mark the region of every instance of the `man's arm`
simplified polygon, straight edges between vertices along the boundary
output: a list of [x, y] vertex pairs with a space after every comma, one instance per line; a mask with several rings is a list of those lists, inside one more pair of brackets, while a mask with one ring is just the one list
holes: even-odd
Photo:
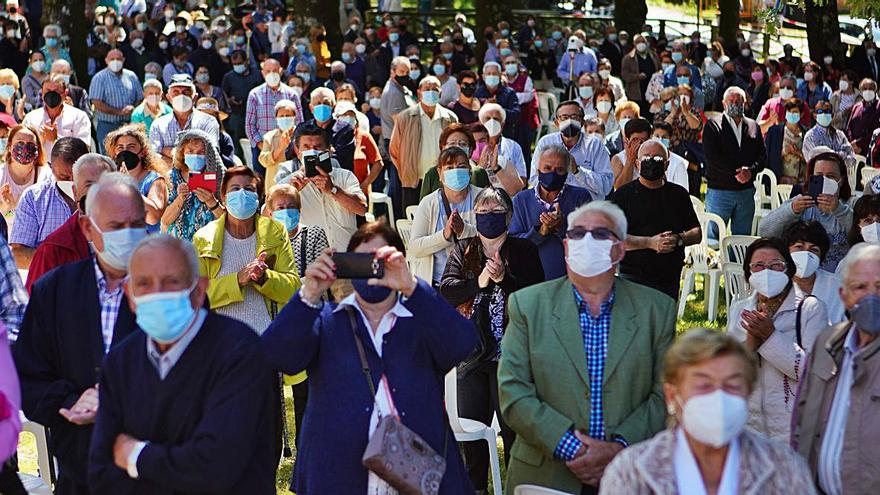
[[24, 270], [28, 269], [33, 259], [35, 252], [35, 248], [34, 248], [21, 244], [14, 243], [10, 245], [18, 268]]
[[103, 101], [94, 98], [91, 100], [94, 105], [97, 111], [103, 113], [111, 115], [121, 115], [122, 113], [121, 111], [104, 103]]
[[333, 199], [339, 203], [343, 208], [356, 215], [364, 215], [368, 210], [367, 202], [358, 182], [356, 176], [352, 173], [347, 175], [342, 184], [337, 184], [337, 193], [332, 195]]
[[115, 391], [107, 377], [105, 371], [102, 370], [99, 389], [100, 405], [89, 451], [88, 474], [90, 488], [96, 495], [133, 492], [139, 483], [130, 477], [128, 473], [116, 465], [114, 461], [114, 447], [116, 438], [122, 431], [121, 419], [119, 415], [119, 404], [114, 400], [121, 391]]
[[9, 243], [19, 269], [28, 269], [33, 257], [38, 238], [38, 230], [39, 220], [34, 205], [33, 189], [29, 189], [24, 192], [21, 197], [17, 208], [12, 230], [9, 237]]
[[256, 96], [254, 92], [251, 92], [248, 96], [246, 105], [245, 128], [246, 134], [251, 143], [251, 145], [256, 147], [258, 144], [262, 142], [262, 136], [257, 127], [257, 108], [258, 104]]

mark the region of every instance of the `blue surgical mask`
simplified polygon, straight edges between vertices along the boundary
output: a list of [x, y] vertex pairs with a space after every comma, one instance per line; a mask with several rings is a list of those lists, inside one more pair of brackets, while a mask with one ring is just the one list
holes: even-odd
[[226, 196], [226, 208], [228, 213], [233, 217], [240, 220], [246, 220], [252, 217], [257, 211], [259, 207], [258, 193], [244, 189], [241, 189], [229, 192]]
[[295, 117], [276, 117], [276, 123], [279, 129], [283, 131], [288, 131], [294, 127], [295, 123]]
[[442, 56], [447, 60], [451, 60], [453, 57], [453, 53], [451, 52], [447, 52], [449, 53], [443, 53]]
[[448, 169], [443, 172], [443, 182], [445, 186], [455, 191], [461, 191], [468, 187], [470, 183], [470, 171], [465, 168], [457, 168], [453, 169]]
[[786, 120], [789, 124], [797, 124], [800, 120], [800, 115], [799, 113], [791, 112], [786, 112], [785, 116]]
[[421, 74], [420, 70], [415, 69], [417, 70], [411, 70], [409, 71], [409, 75], [410, 79], [414, 81], [418, 80]]
[[510, 33], [509, 29], [502, 29], [501, 31], [501, 35], [506, 38], [507, 37], [511, 34]]
[[347, 52], [343, 52], [341, 55], [342, 61], [346, 63], [350, 63], [351, 59], [352, 59], [351, 55]]
[[58, 44], [58, 39], [56, 38], [46, 38], [45, 43], [47, 47], [52, 48], [56, 47]]
[[383, 301], [388, 298], [392, 291], [390, 288], [377, 285], [368, 285], [368, 279], [352, 279], [351, 282], [355, 291], [361, 299], [368, 303], [375, 304]]
[[313, 110], [313, 114], [315, 118], [318, 122], [326, 122], [330, 120], [332, 116], [332, 112], [333, 108], [329, 105], [324, 104], [320, 104], [315, 106]]
[[506, 74], [510, 77], [512, 77], [516, 76], [519, 70], [519, 68], [518, 64], [512, 63], [510, 64], [506, 64], [505, 66], [505, 70]]
[[668, 112], [670, 112], [672, 109], [672, 102], [671, 100], [664, 103], [664, 110]]
[[567, 178], [567, 174], [563, 175], [558, 174], [554, 171], [549, 172], [539, 172], [539, 184], [547, 191], [553, 192], [561, 190], [565, 183]]
[[397, 43], [399, 39], [399, 33], [390, 33], [389, 36], [389, 41], [393, 43]]
[[817, 114], [815, 118], [817, 123], [822, 127], [828, 127], [831, 123], [832, 119], [832, 115], [829, 113], [825, 113], [821, 114]]
[[678, 75], [677, 80], [678, 85], [682, 85], [691, 83], [690, 82], [690, 78], [686, 76], [679, 76]]
[[297, 44], [296, 47], [299, 54], [304, 54], [308, 52], [308, 48], [307, 45], [303, 44]]
[[512, 50], [509, 48], [502, 48], [501, 47], [500, 52], [501, 57], [506, 57], [511, 55], [512, 54]]
[[437, 76], [441, 76], [445, 74], [446, 70], [446, 69], [445, 65], [441, 64], [434, 64], [433, 67], [434, 74]]
[[147, 236], [146, 228], [125, 228], [112, 231], [103, 232], [90, 216], [91, 224], [97, 232], [101, 234], [104, 246], [103, 250], [97, 253], [98, 257], [113, 269], [127, 271], [128, 263], [132, 253], [139, 242]]
[[560, 40], [562, 37], [562, 32], [560, 31], [553, 31], [552, 34], [553, 39], [558, 40]]
[[7, 148], [8, 138], [0, 138], [0, 154], [1, 156], [5, 152]]
[[619, 128], [622, 132], [624, 130], [626, 125], [630, 120], [629, 118], [621, 118], [618, 123], [619, 124]]
[[535, 40], [534, 42], [534, 46], [537, 48], [541, 48], [543, 45], [543, 40]]
[[192, 306], [190, 295], [196, 284], [194, 283], [190, 288], [178, 291], [153, 293], [141, 296], [134, 296], [133, 301], [136, 307], [136, 321], [141, 330], [145, 332], [148, 337], [161, 344], [169, 344], [178, 340], [191, 325], [195, 317], [195, 310]]
[[425, 90], [427, 91], [422, 91], [421, 96], [422, 102], [426, 105], [431, 106], [435, 106], [439, 104], [440, 98], [440, 92], [432, 90]]
[[581, 98], [586, 99], [592, 98], [593, 94], [593, 88], [590, 86], [582, 86], [578, 88], [578, 93]]
[[272, 214], [273, 219], [283, 224], [286, 230], [291, 233], [298, 225], [300, 218], [300, 210], [292, 208], [290, 209], [275, 210]]
[[305, 84], [308, 84], [311, 78], [311, 73], [309, 72], [297, 72], [296, 74], [302, 79]]
[[484, 77], [485, 84], [490, 87], [497, 87], [500, 83], [500, 76], [494, 75], [489, 75]]
[[656, 139], [662, 143], [667, 149], [667, 151], [670, 147], [670, 142], [669, 138], [654, 138]]
[[676, 64], [680, 62], [683, 58], [683, 54], [679, 52], [672, 52], [671, 57], [672, 59]]
[[8, 99], [12, 97], [15, 93], [15, 87], [9, 84], [5, 84], [0, 86], [0, 99]]
[[188, 168], [192, 172], [200, 173], [205, 167], [206, 163], [206, 156], [199, 154], [184, 154], [184, 163]]
[[476, 228], [479, 234], [488, 239], [494, 239], [499, 237], [508, 230], [507, 221], [507, 213], [497, 212], [489, 212], [487, 213], [478, 213], [475, 215], [476, 221]]

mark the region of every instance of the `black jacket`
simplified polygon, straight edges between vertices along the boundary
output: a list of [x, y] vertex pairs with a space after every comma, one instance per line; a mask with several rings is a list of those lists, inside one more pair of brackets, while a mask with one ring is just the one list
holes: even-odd
[[[706, 121], [703, 131], [703, 146], [706, 162], [706, 176], [709, 188], [724, 190], [744, 190], [753, 186], [755, 175], [765, 167], [767, 160], [763, 137], [757, 124], [753, 119], [743, 117], [741, 144], [737, 144], [736, 136], [727, 118], [722, 114]], [[751, 169], [752, 177], [750, 181], [744, 184], [739, 183], [735, 176], [740, 167], [747, 167]]]

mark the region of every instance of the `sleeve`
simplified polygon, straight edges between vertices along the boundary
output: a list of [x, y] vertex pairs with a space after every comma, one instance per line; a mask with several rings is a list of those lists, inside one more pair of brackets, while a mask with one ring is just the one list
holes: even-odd
[[565, 82], [569, 80], [569, 70], [570, 56], [565, 52], [560, 58], [560, 60], [556, 70], [556, 74], [558, 78]]
[[442, 276], [439, 289], [442, 294], [450, 304], [457, 306], [475, 298], [479, 290], [478, 282], [476, 277], [468, 278], [465, 272], [464, 263], [464, 251], [469, 243], [467, 241], [457, 243], [447, 259], [447, 263]]
[[799, 370], [797, 365], [804, 363], [813, 346], [819, 334], [828, 324], [828, 318], [825, 304], [815, 297], [809, 297], [804, 300], [801, 313], [802, 337], [801, 347], [796, 346], [796, 332], [794, 325], [796, 326], [797, 310], [791, 328], [775, 328], [773, 332], [768, 339], [756, 350], [763, 360], [791, 379], [798, 380], [803, 371], [802, 365]]
[[590, 163], [584, 165], [589, 165], [593, 169], [589, 169], [583, 166], [579, 167], [581, 173], [585, 174], [586, 183], [590, 191], [594, 192], [603, 197], [607, 196], [611, 191], [614, 180], [614, 174], [610, 164], [610, 156], [608, 150], [600, 140], [593, 138], [588, 138], [591, 139], [589, 146]]
[[356, 175], [351, 172], [346, 173], [341, 187], [349, 194], [358, 196], [362, 200], [366, 201], [366, 196], [361, 188]]
[[758, 235], [765, 237], [780, 237], [785, 228], [799, 219], [801, 215], [795, 214], [791, 207], [793, 199], [788, 199], [777, 208], [766, 213], [761, 219], [758, 228]]
[[128, 473], [115, 465], [113, 450], [117, 436], [122, 433], [122, 422], [116, 395], [113, 385], [106, 375], [106, 371], [102, 371], [99, 383], [99, 400], [100, 404], [93, 432], [88, 454], [89, 458], [88, 466], [89, 488], [97, 495], [134, 492], [139, 482], [129, 477]]
[[435, 368], [445, 374], [471, 354], [477, 343], [477, 336], [473, 329], [472, 323], [459, 314], [449, 303], [424, 280], [418, 280], [416, 289], [404, 304], [423, 323], [420, 327], [434, 362]]
[[88, 97], [92, 101], [101, 101], [106, 103], [104, 100], [105, 86], [103, 82], [103, 74], [99, 72], [91, 81], [88, 92], [90, 96]]
[[567, 430], [563, 435], [556, 447], [553, 454], [555, 458], [567, 461], [573, 460], [583, 444], [577, 438], [571, 430]]
[[79, 118], [75, 126], [76, 133], [74, 136], [81, 140], [88, 145], [90, 143], [91, 135], [91, 123], [84, 111], [83, 113], [78, 113]]
[[[526, 201], [514, 201], [514, 212], [509, 227], [509, 234], [513, 236], [527, 239], [539, 246], [545, 242], [547, 237], [540, 234], [539, 229], [539, 222], [532, 223], [529, 218], [528, 205]], [[522, 192], [531, 193], [530, 190], [526, 190]]]
[[[159, 119], [157, 117], [153, 122], [150, 128], [150, 136], [149, 134], [150, 143], [153, 148], [157, 153], [161, 153], [165, 146], [163, 146], [163, 138], [161, 130], [158, 124]], [[168, 203], [169, 205], [173, 198], [169, 198]]]
[[33, 188], [28, 188], [22, 195], [15, 212], [15, 216], [9, 240], [9, 244], [18, 244], [32, 248], [36, 248], [38, 235], [37, 226], [39, 223], [34, 204]]
[[280, 224], [273, 220], [266, 219], [276, 225], [278, 236], [284, 235], [283, 241], [275, 251], [276, 259], [274, 267], [265, 271], [266, 279], [262, 285], [255, 284], [254, 288], [264, 296], [280, 304], [286, 304], [301, 285], [301, 281], [294, 260], [291, 243], [287, 241], [287, 236]]
[[258, 118], [257, 113], [257, 108], [258, 104], [255, 91], [251, 91], [248, 95], [246, 105], [245, 128], [246, 134], [252, 145], [254, 146], [263, 139], [257, 128], [257, 122]]
[[534, 99], [534, 86], [531, 77], [527, 77], [525, 84], [523, 92], [517, 92], [517, 100], [521, 105], [530, 102]]
[[321, 316], [321, 310], [312, 308], [303, 303], [299, 290], [284, 307], [275, 318], [262, 336], [263, 348], [268, 366], [289, 375], [294, 375], [307, 369], [312, 363], [320, 350], [320, 335], [323, 323]]
[[[244, 300], [244, 294], [242, 288], [238, 283], [238, 275], [237, 270], [222, 276], [216, 277], [210, 277], [209, 262], [207, 258], [199, 255], [199, 266], [200, 276], [209, 277], [209, 283], [207, 291], [208, 299], [212, 310]], [[197, 245], [199, 239], [195, 238], [193, 242]]]
[[435, 230], [436, 218], [431, 218], [431, 207], [434, 201], [434, 197], [428, 197], [428, 199], [422, 201], [418, 206], [414, 217], [407, 254], [413, 257], [423, 257], [432, 256], [434, 253], [452, 246], [452, 242], [445, 238], [442, 230]]
[[509, 129], [514, 128], [519, 125], [520, 122], [521, 106], [517, 98], [516, 92], [512, 89], [508, 88], [504, 106], [506, 113], [505, 127]]

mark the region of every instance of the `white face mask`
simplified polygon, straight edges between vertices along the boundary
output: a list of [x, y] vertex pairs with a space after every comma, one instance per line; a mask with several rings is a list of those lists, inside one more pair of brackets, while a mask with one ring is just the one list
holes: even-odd
[[610, 70], [605, 69], [597, 71], [602, 79], [608, 79], [610, 76]]
[[876, 222], [865, 226], [860, 229], [864, 241], [870, 244], [880, 244], [880, 223]]
[[567, 242], [568, 253], [566, 257], [566, 261], [569, 268], [580, 276], [587, 277], [593, 277], [604, 273], [612, 269], [614, 265], [611, 258], [611, 250], [615, 243], [610, 240], [595, 240], [589, 232], [582, 239], [578, 240], [568, 239]]
[[812, 276], [818, 268], [820, 264], [820, 260], [818, 256], [809, 251], [799, 251], [791, 253], [791, 256], [796, 266], [796, 276], [802, 278], [807, 278]]
[[74, 181], [57, 181], [56, 184], [61, 191], [68, 197], [73, 200], [76, 200], [75, 195], [73, 190], [74, 188]]
[[180, 113], [184, 113], [190, 111], [193, 105], [193, 101], [191, 97], [186, 95], [178, 95], [172, 99], [172, 104], [173, 110]]
[[502, 133], [502, 125], [497, 120], [493, 119], [488, 119], [484, 124], [490, 137], [495, 137]]
[[787, 88], [783, 88], [779, 90], [779, 95], [781, 99], [787, 100], [793, 97], [793, 91]]
[[153, 106], [157, 106], [160, 104], [161, 100], [161, 95], [157, 95], [153, 94], [154, 95], [149, 95], [145, 97], [145, 99], [149, 105]]
[[774, 297], [780, 294], [790, 282], [787, 273], [766, 268], [759, 272], [750, 274], [749, 285], [753, 288], [760, 294], [768, 298]]
[[265, 76], [265, 80], [268, 86], [273, 87], [277, 87], [280, 83], [281, 79], [280, 75], [276, 72], [271, 72]]
[[876, 97], [876, 92], [873, 90], [865, 90], [863, 91], [862, 92], [862, 96], [865, 101], [869, 103], [874, 101]]
[[113, 72], [119, 72], [121, 71], [123, 67], [123, 63], [121, 60], [115, 59], [111, 60], [108, 64], [108, 68]]
[[719, 389], [711, 393], [691, 397], [683, 406], [682, 417], [682, 426], [689, 435], [699, 442], [717, 448], [726, 445], [742, 431], [748, 419], [748, 413], [746, 401], [741, 397], [733, 395]]
[[849, 87], [849, 82], [844, 80], [840, 80], [842, 81], [839, 81], [839, 89], [842, 91], [848, 91]]
[[610, 112], [612, 106], [610, 101], [605, 100], [601, 100], [596, 103], [596, 108], [599, 113], [606, 114]]

